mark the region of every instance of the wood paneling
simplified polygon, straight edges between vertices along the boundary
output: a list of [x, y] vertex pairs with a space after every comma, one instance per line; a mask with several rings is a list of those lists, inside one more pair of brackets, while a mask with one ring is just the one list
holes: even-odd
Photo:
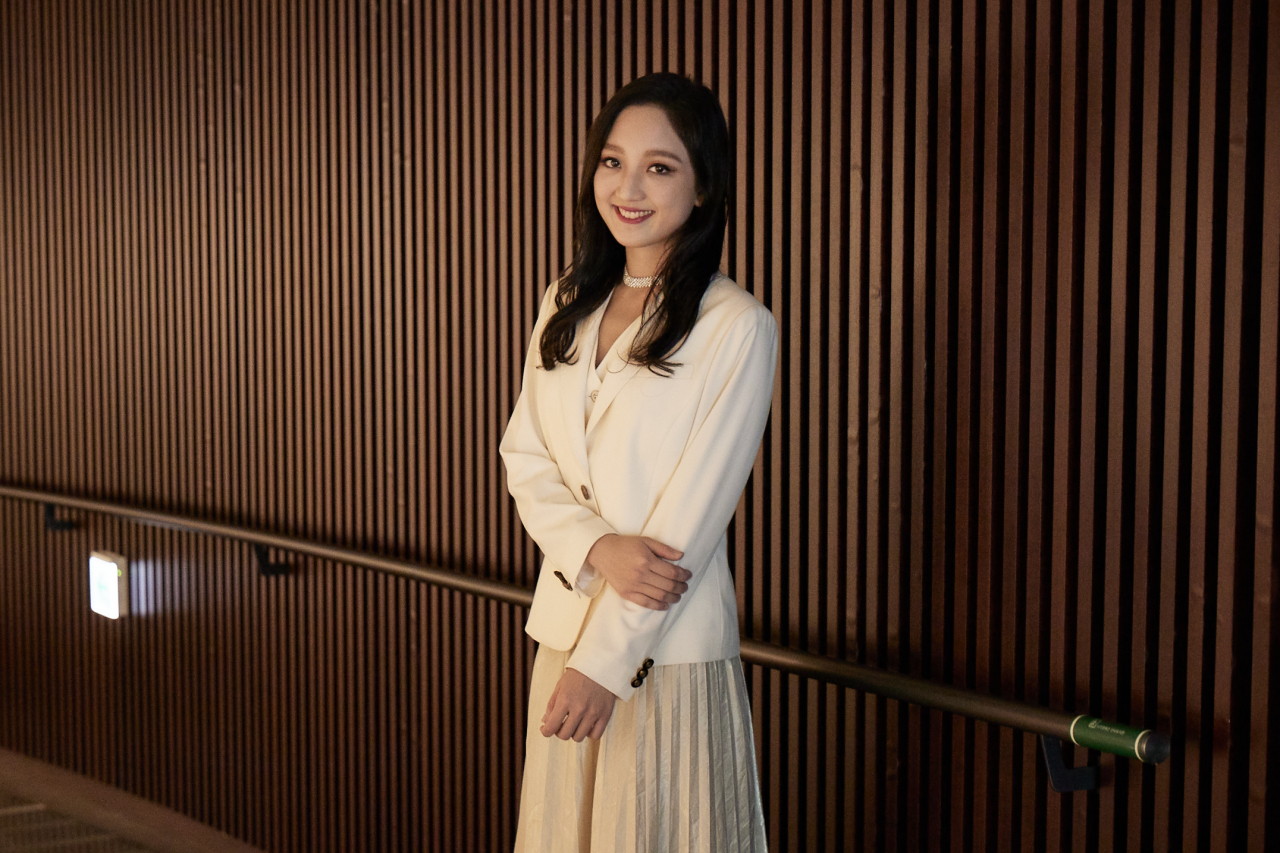
[[[533, 585], [537, 555], [506, 496], [496, 445], [512, 405], [539, 295], [571, 251], [571, 207], [585, 129], [612, 90], [650, 69], [693, 73], [718, 92], [734, 132], [736, 189], [723, 267], [778, 317], [783, 346], [770, 429], [730, 535], [744, 634], [1000, 695], [1158, 728], [1174, 737], [1173, 758], [1155, 769], [1102, 756], [1103, 788], [1071, 797], [1049, 793], [1033, 737], [749, 666], [770, 843], [777, 850], [1265, 850], [1276, 844], [1279, 687], [1270, 654], [1276, 631], [1277, 330], [1280, 312], [1280, 17], [1267, 1], [866, 2], [196, 2], [9, 0], [0, 14], [0, 480], [214, 517]], [[520, 609], [298, 556], [288, 577], [262, 578], [247, 546], [86, 516], [72, 533], [45, 532], [36, 507], [0, 500], [0, 745], [110, 782], [272, 850], [504, 850], [513, 838], [531, 648]], [[83, 562], [94, 547], [133, 558], [136, 614], [116, 624], [87, 615]]]

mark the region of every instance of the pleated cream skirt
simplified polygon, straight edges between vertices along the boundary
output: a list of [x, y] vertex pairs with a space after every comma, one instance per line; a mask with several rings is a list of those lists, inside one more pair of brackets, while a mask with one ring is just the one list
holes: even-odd
[[740, 659], [656, 667], [628, 702], [617, 702], [603, 737], [579, 743], [541, 736], [539, 722], [571, 653], [542, 647], [537, 651], [531, 683], [525, 763], [515, 853], [730, 853], [766, 851], [766, 844], [748, 696]]

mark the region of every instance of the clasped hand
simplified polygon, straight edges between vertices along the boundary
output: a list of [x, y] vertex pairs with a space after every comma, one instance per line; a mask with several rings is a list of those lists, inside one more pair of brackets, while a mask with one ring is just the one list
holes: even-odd
[[649, 537], [608, 534], [599, 539], [588, 553], [587, 561], [610, 585], [624, 599], [649, 609], [665, 610], [678, 601], [687, 590], [691, 572], [668, 561], [681, 559], [684, 553]]
[[569, 668], [564, 671], [549, 700], [547, 710], [542, 719], [540, 730], [544, 737], [556, 736], [563, 740], [571, 739], [580, 743], [585, 737], [598, 738], [602, 736], [612, 714], [617, 697], [613, 693], [579, 671]]

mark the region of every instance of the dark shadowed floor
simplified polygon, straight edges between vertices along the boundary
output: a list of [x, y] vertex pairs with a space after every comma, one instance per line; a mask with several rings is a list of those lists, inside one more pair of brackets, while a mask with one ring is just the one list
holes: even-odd
[[262, 853], [253, 847], [178, 813], [83, 776], [0, 748], [0, 853], [28, 853], [32, 851], [55, 851], [59, 853]]

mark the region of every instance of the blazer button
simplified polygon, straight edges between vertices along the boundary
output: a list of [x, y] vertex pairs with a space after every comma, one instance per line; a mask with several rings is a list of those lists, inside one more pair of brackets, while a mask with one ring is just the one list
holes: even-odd
[[655, 662], [650, 658], [645, 660], [642, 666], [645, 670], [652, 668]]
[[567, 590], [572, 590], [573, 588], [571, 583], [566, 580], [565, 576], [558, 570], [554, 572], [554, 576], [558, 579]]
[[631, 682], [631, 686], [634, 688], [638, 688], [642, 686], [643, 681], [640, 677], [636, 677]]
[[581, 493], [585, 499], [590, 500], [590, 493], [588, 489], [585, 485], [580, 486]]

